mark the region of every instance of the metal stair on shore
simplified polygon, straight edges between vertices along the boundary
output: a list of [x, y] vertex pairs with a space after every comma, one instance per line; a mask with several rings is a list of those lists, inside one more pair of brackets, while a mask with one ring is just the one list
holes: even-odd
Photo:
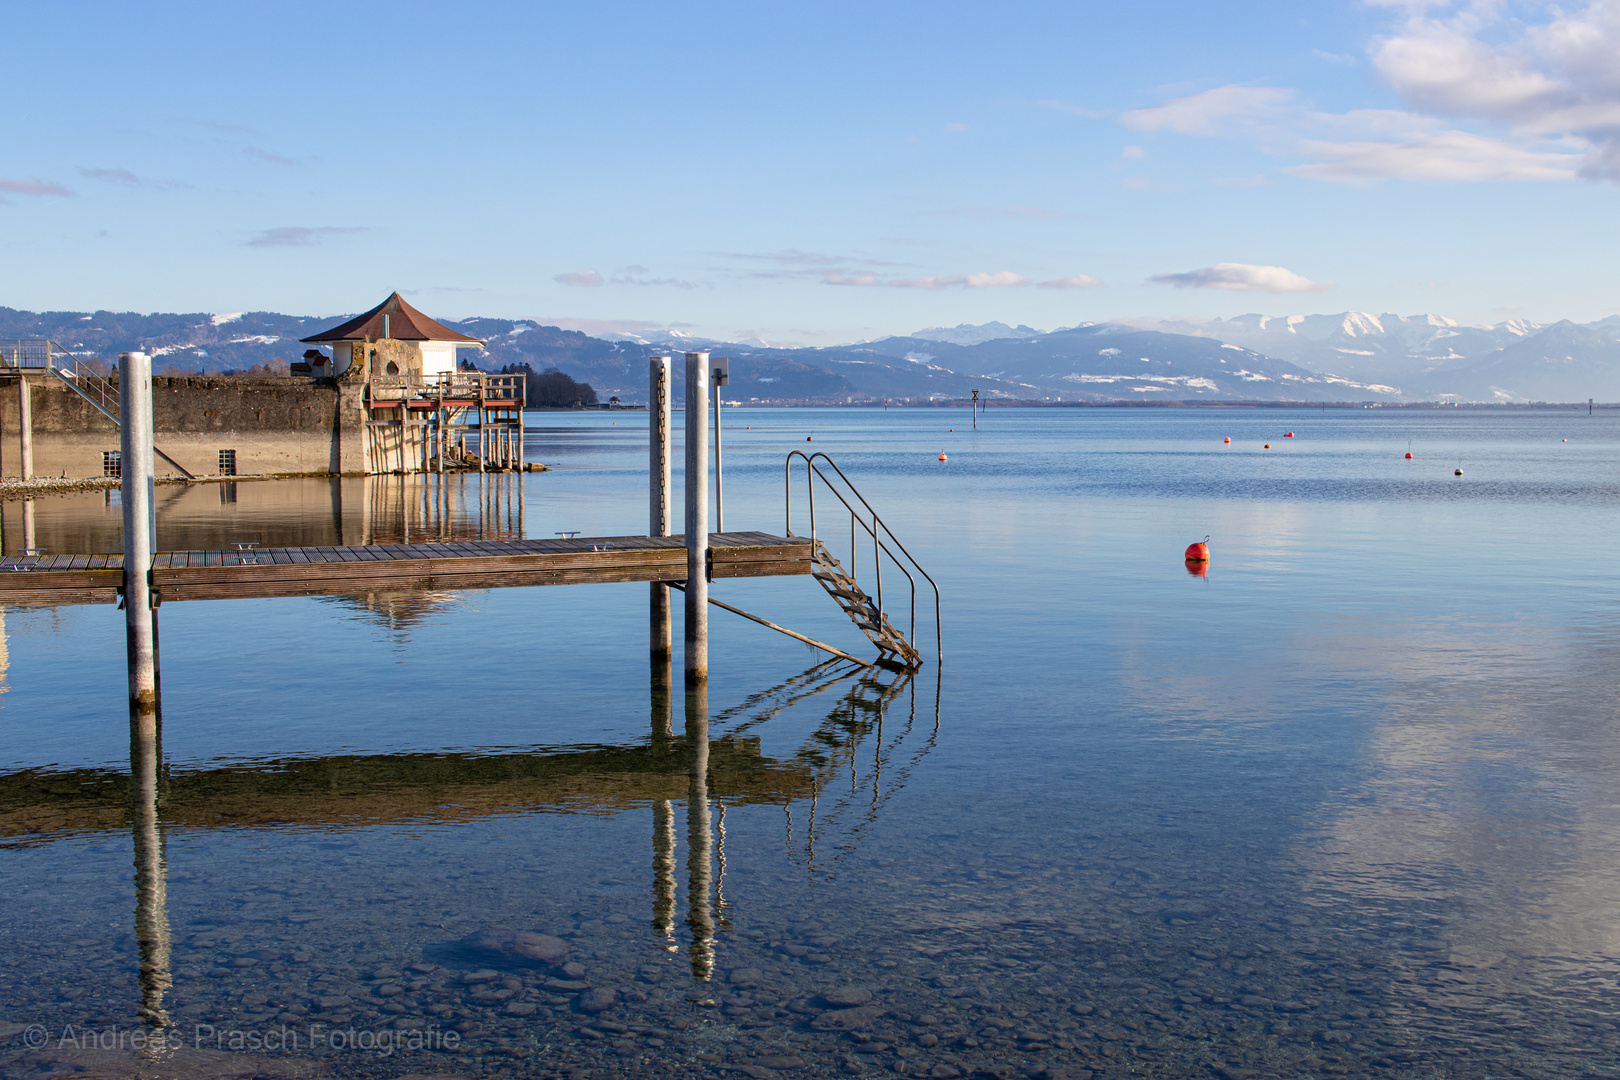
[[[120, 426], [118, 385], [110, 376], [98, 374], [86, 363], [56, 342], [45, 339], [17, 339], [0, 342], [0, 373], [8, 367], [20, 374], [26, 369], [42, 370], [54, 375], [116, 426]], [[195, 476], [155, 445], [154, 453], [188, 480]]]
[[911, 669], [921, 665], [922, 657], [904, 635], [878, 607], [870, 596], [863, 591], [820, 540], [814, 542], [815, 578], [851, 620], [881, 652], [879, 663], [888, 663]]

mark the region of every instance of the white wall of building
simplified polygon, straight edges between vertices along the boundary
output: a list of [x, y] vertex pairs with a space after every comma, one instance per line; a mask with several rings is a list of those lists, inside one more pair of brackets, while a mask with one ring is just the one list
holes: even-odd
[[422, 374], [428, 377], [453, 374], [456, 368], [456, 351], [454, 342], [422, 341], [420, 345], [422, 360]]

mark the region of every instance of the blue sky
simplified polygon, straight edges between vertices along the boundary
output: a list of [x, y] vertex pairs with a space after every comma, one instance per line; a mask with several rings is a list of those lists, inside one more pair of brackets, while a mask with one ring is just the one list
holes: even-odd
[[0, 304], [17, 308], [340, 313], [366, 309], [396, 287], [431, 315], [529, 317], [600, 332], [676, 327], [711, 336], [828, 343], [992, 318], [1046, 328], [1105, 318], [1356, 310], [1440, 313], [1466, 321], [1593, 319], [1616, 313], [1620, 122], [1620, 0], [1551, 5], [1493, 0], [1254, 2], [766, 4], [727, 4], [7, 4], [11, 62], [0, 95]]

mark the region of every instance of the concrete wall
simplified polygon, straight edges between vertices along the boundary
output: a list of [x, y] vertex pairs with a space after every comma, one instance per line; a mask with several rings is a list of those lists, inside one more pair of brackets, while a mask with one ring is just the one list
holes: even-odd
[[[216, 474], [220, 449], [235, 449], [238, 474], [364, 472], [366, 468], [365, 431], [358, 386], [347, 385], [349, 380], [313, 380], [293, 378], [229, 378], [190, 376], [153, 378], [155, 444], [195, 475]], [[104, 451], [119, 449], [118, 428], [55, 377], [29, 378], [32, 421], [35, 476], [101, 476]], [[0, 476], [20, 476], [19, 394], [15, 378], [0, 380]], [[159, 476], [174, 473], [160, 458], [157, 463]]]

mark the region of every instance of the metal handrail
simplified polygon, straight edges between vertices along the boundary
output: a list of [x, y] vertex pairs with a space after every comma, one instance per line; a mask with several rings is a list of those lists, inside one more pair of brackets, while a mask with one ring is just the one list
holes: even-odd
[[[854, 523], [858, 521], [865, 532], [873, 539], [877, 594], [876, 604], [880, 619], [882, 615], [882, 559], [884, 555], [907, 577], [911, 590], [911, 642], [915, 649], [916, 601], [916, 580], [907, 568], [907, 562], [931, 587], [935, 595], [936, 649], [938, 659], [943, 660], [941, 598], [938, 585], [903, 544], [847, 476], [826, 453], [818, 451], [808, 455], [798, 449], [789, 453], [784, 463], [785, 519], [785, 535], [793, 536], [791, 521], [792, 461], [797, 457], [806, 463], [805, 476], [812, 542], [816, 540], [815, 481], [817, 476], [851, 513], [851, 566], [853, 579], [856, 560]], [[835, 484], [816, 464], [817, 458], [827, 464], [871, 518], [871, 525], [858, 513]], [[905, 556], [905, 564], [889, 549], [890, 545]], [[883, 543], [885, 535], [890, 543]]]

